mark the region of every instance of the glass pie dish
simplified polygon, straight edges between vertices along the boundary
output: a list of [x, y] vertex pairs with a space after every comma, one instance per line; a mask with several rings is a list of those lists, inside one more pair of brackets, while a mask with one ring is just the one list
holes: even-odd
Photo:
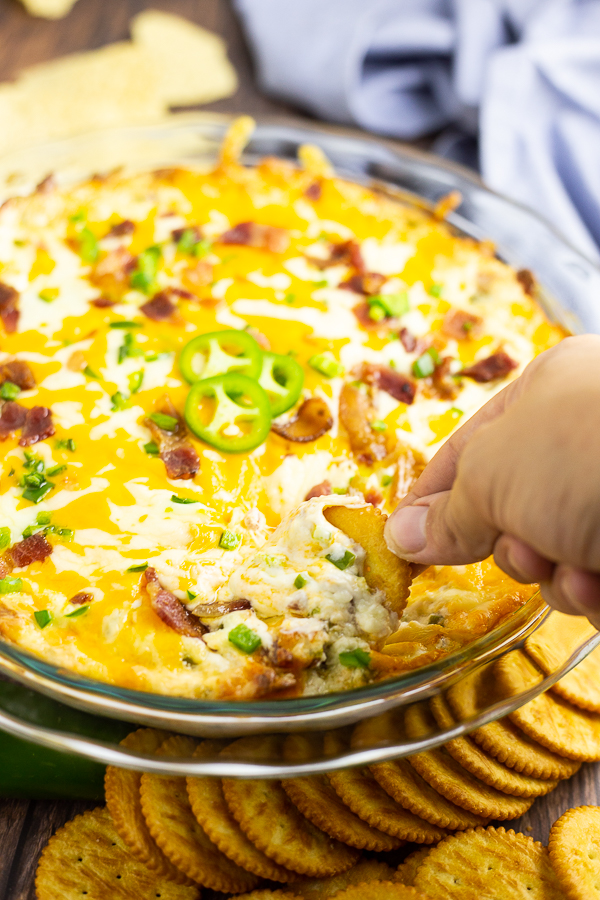
[[[198, 736], [237, 736], [261, 733], [343, 728], [358, 721], [427, 698], [450, 686], [479, 666], [490, 663], [519, 646], [542, 622], [548, 610], [538, 594], [492, 632], [439, 661], [356, 690], [279, 700], [234, 702], [194, 700], [140, 692], [101, 683], [54, 666], [4, 641], [0, 645], [0, 671], [34, 689], [85, 712]], [[433, 204], [450, 191], [459, 190], [463, 202], [447, 219], [460, 232], [478, 239], [492, 239], [501, 258], [517, 269], [532, 269], [541, 285], [541, 300], [549, 316], [571, 332], [600, 331], [600, 314], [588, 300], [600, 289], [600, 271], [565, 242], [550, 226], [526, 209], [486, 189], [473, 174], [412, 149], [334, 129], [265, 122], [259, 125], [243, 158], [250, 164], [267, 155], [295, 159], [299, 145], [308, 142], [319, 144], [340, 176], [372, 185], [396, 198], [418, 205]], [[208, 165], [215, 159], [229, 121], [224, 117], [189, 115], [155, 125], [123, 128], [31, 149], [0, 160], [0, 176], [5, 177], [4, 198], [30, 189], [52, 171], [65, 183], [122, 165], [132, 169], [178, 165]], [[153, 759], [77, 735], [56, 732], [0, 713], [0, 728], [57, 749], [66, 749], [104, 762], [179, 774], [288, 775], [319, 771], [350, 764], [364, 764], [425, 749], [508, 712], [556, 680], [598, 643], [596, 636], [583, 643], [561, 669], [524, 694], [490, 705], [468, 720], [417, 739], [395, 737], [369, 749], [346, 748], [334, 756], [317, 758], [308, 762], [199, 760]]]

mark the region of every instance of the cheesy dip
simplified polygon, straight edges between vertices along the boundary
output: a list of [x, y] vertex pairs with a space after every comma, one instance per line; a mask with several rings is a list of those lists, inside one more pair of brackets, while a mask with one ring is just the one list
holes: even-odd
[[374, 533], [447, 437], [539, 353], [563, 337], [536, 303], [533, 280], [496, 259], [493, 247], [456, 235], [442, 216], [334, 176], [316, 148], [301, 148], [299, 167], [275, 158], [247, 168], [237, 161], [250, 127], [244, 118], [233, 126], [214, 171], [177, 168], [128, 174], [120, 170], [64, 189], [49, 177], [30, 196], [10, 198], [0, 209], [0, 440], [0, 631], [5, 639], [67, 670], [132, 689], [204, 699], [287, 697], [351, 688], [434, 661], [495, 627], [528, 600], [534, 589], [511, 581], [489, 561], [465, 567], [431, 567], [413, 581], [409, 596], [396, 601], [369, 577], [365, 545], [330, 521], [330, 509], [343, 507], [370, 515]]

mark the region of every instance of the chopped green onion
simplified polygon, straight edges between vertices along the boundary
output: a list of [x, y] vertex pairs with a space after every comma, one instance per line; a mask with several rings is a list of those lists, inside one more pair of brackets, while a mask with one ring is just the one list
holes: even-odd
[[191, 600], [195, 600], [198, 595], [190, 590], [188, 588], [187, 593], [187, 595], [190, 601]]
[[387, 423], [382, 420], [372, 420], [370, 424], [371, 429], [377, 432], [383, 432], [387, 430]]
[[36, 524], [40, 526], [45, 526], [51, 523], [52, 514], [49, 512], [39, 512], [36, 517]]
[[79, 607], [65, 616], [67, 618], [75, 618], [80, 616], [86, 613], [89, 609], [89, 605], [85, 605]]
[[15, 400], [18, 396], [20, 394], [20, 390], [19, 386], [9, 381], [5, 381], [0, 388], [0, 397], [4, 400], [8, 401]]
[[192, 498], [180, 497], [174, 494], [171, 497], [171, 501], [180, 504], [194, 504], [200, 502], [197, 500]]
[[22, 578], [7, 576], [0, 581], [0, 594], [7, 594], [21, 591], [23, 587]]
[[59, 288], [53, 287], [55, 288], [46, 288], [38, 292], [38, 298], [47, 303], [50, 303], [57, 299], [60, 293]]
[[443, 290], [443, 285], [434, 283], [430, 286], [429, 290], [429, 294], [434, 297], [439, 298]]
[[80, 254], [84, 262], [91, 264], [95, 263], [99, 255], [99, 244], [93, 232], [89, 228], [85, 227], [79, 232], [80, 244]]
[[294, 582], [294, 586], [298, 589], [302, 588], [307, 584], [307, 580], [302, 574], [298, 574]]
[[36, 528], [34, 525], [30, 525], [25, 528], [22, 533], [22, 538], [27, 538], [36, 532]]
[[262, 643], [260, 636], [255, 632], [242, 623], [230, 631], [228, 637], [229, 642], [238, 649], [245, 653], [253, 653]]
[[131, 286], [145, 293], [150, 293], [158, 271], [158, 267], [162, 252], [159, 246], [154, 245], [149, 247], [140, 253], [137, 260], [137, 269], [131, 276], [130, 280]]
[[83, 374], [90, 378], [98, 380], [100, 380], [100, 376], [93, 371], [89, 365], [86, 365], [84, 369], [83, 370]]
[[227, 530], [221, 533], [219, 544], [219, 548], [226, 550], [232, 550], [236, 549], [240, 546], [242, 539], [239, 534]]
[[206, 239], [202, 239], [195, 244], [193, 251], [193, 255], [199, 258], [203, 257], [209, 253], [212, 245], [210, 241]]
[[392, 294], [381, 294], [372, 296], [368, 298], [368, 302], [371, 309], [369, 314], [372, 319], [371, 311], [375, 308], [379, 308], [383, 310], [385, 316], [399, 318], [409, 311], [410, 307], [408, 293], [404, 290], [403, 292]]
[[11, 537], [11, 533], [10, 528], [4, 526], [0, 528], [0, 550], [4, 549], [10, 545]]
[[23, 492], [23, 499], [36, 504], [42, 501], [47, 494], [54, 488], [53, 484], [46, 482], [43, 485], [37, 488], [29, 487]]
[[371, 320], [377, 322], [384, 320], [386, 317], [386, 310], [381, 304], [369, 301], [369, 311], [368, 315]]
[[178, 419], [172, 416], [158, 412], [150, 413], [149, 419], [157, 425], [163, 430], [169, 432], [174, 432], [178, 426]]
[[148, 362], [156, 361], [159, 357], [158, 353], [154, 351], [149, 351], [151, 352], [146, 352], [144, 355], [144, 359]]
[[147, 562], [140, 564], [132, 565], [125, 570], [130, 573], [144, 572], [148, 568], [149, 564]]
[[112, 411], [117, 411], [122, 410], [126, 408], [128, 398], [121, 392], [117, 390], [111, 397], [112, 405], [111, 407]]
[[391, 484], [393, 480], [393, 476], [386, 474], [381, 477], [381, 485], [385, 487], [390, 485]]
[[339, 660], [341, 664], [349, 668], [359, 668], [364, 669], [369, 667], [371, 659], [370, 654], [361, 648], [356, 648], [355, 650], [349, 651], [344, 651], [339, 654]]
[[143, 323], [137, 321], [131, 320], [120, 320], [118, 321], [114, 321], [109, 323], [109, 328], [114, 329], [125, 329], [138, 328], [143, 327]]
[[139, 371], [132, 373], [128, 376], [128, 381], [130, 392], [133, 394], [137, 393], [140, 389], [142, 385], [144, 377], [144, 370], [139, 370]]
[[344, 367], [328, 352], [314, 355], [308, 361], [311, 367], [321, 374], [329, 378], [338, 377], [344, 375]]
[[33, 613], [35, 621], [40, 628], [41, 629], [45, 628], [52, 620], [52, 614], [46, 609], [41, 610], [37, 610]]
[[86, 217], [86, 214], [84, 210], [80, 209], [75, 213], [69, 216], [69, 220], [73, 223], [77, 223], [85, 221]]
[[46, 474], [52, 477], [60, 474], [66, 470], [67, 466], [64, 464], [60, 464], [46, 470]]
[[356, 558], [354, 554], [350, 550], [345, 550], [343, 556], [335, 559], [332, 554], [328, 554], [326, 558], [339, 569], [343, 571], [353, 564]]
[[435, 614], [430, 615], [430, 616], [428, 620], [428, 624], [443, 624], [444, 622], [444, 617], [443, 615]]
[[177, 244], [177, 249], [179, 253], [190, 255], [195, 253], [195, 248], [198, 242], [197, 237], [197, 230], [193, 228], [185, 228]]
[[143, 355], [142, 349], [137, 346], [135, 336], [128, 330], [124, 337], [124, 342], [118, 351], [118, 363], [121, 364], [125, 359], [129, 358], [138, 357]]
[[296, 298], [295, 294], [291, 292], [290, 292], [286, 294], [285, 299], [286, 304], [291, 305], [295, 302]]
[[67, 449], [73, 452], [76, 450], [76, 446], [75, 441], [71, 438], [67, 439], [63, 439], [56, 441], [55, 445], [56, 449]]
[[424, 378], [430, 376], [435, 370], [436, 366], [439, 362], [439, 355], [435, 348], [428, 348], [412, 365], [412, 371], [414, 376], [418, 378]]
[[147, 455], [152, 456], [159, 456], [159, 447], [153, 440], [144, 444], [144, 449]]

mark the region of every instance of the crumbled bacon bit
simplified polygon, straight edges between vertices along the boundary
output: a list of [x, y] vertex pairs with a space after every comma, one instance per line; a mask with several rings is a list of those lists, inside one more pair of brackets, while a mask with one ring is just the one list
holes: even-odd
[[41, 406], [34, 406], [27, 411], [25, 420], [22, 429], [22, 433], [19, 442], [19, 446], [30, 446], [52, 436], [55, 432], [54, 425], [52, 419], [52, 411], [48, 408]]
[[365, 273], [353, 275], [345, 281], [340, 283], [339, 287], [345, 289], [350, 290], [356, 293], [372, 296], [378, 294], [386, 280], [386, 277], [378, 273]]
[[94, 595], [90, 593], [86, 592], [79, 592], [71, 598], [69, 602], [74, 605], [83, 605], [92, 602], [94, 599]]
[[464, 340], [465, 338], [478, 337], [480, 333], [483, 322], [482, 318], [465, 310], [459, 309], [450, 309], [443, 319], [442, 330], [447, 336], [456, 340]]
[[535, 296], [536, 290], [536, 281], [534, 276], [529, 269], [521, 269], [516, 274], [517, 281], [519, 282], [524, 292], [529, 296]]
[[26, 538], [12, 547], [7, 551], [6, 556], [12, 564], [13, 568], [23, 568], [28, 566], [35, 561], [42, 561], [52, 554], [52, 546], [47, 540], [43, 534], [37, 533]]
[[317, 201], [321, 198], [322, 192], [322, 187], [321, 182], [315, 181], [308, 186], [304, 192], [304, 194], [308, 199], [313, 201]]
[[321, 483], [314, 486], [308, 491], [304, 498], [305, 501], [318, 497], [322, 496], [326, 496], [332, 494], [332, 487], [329, 481], [326, 480]]
[[187, 290], [181, 288], [175, 287], [171, 287], [167, 289], [170, 296], [179, 298], [185, 300], [197, 300], [196, 296], [191, 292]]
[[153, 567], [148, 567], [143, 574], [142, 578], [149, 596], [154, 610], [164, 623], [178, 633], [188, 637], [201, 638], [207, 629], [182, 603], [175, 595], [161, 586], [156, 571]]
[[17, 403], [13, 401], [8, 401], [3, 404], [0, 416], [0, 440], [5, 440], [13, 432], [22, 427], [26, 419], [28, 410]]
[[159, 448], [159, 454], [166, 467], [168, 477], [174, 480], [192, 479], [200, 469], [200, 461], [194, 447], [189, 443], [187, 430], [184, 421], [175, 408], [169, 397], [164, 396], [157, 410], [176, 419], [178, 424], [173, 432], [165, 431], [148, 417], [144, 423], [151, 433]]
[[135, 230], [135, 223], [130, 220], [124, 220], [115, 224], [110, 230], [107, 235], [109, 237], [119, 237], [131, 235]]
[[431, 382], [434, 389], [438, 396], [443, 400], [454, 400], [458, 395], [458, 389], [455, 381], [451, 376], [451, 364], [453, 361], [452, 357], [447, 356], [442, 358], [435, 368], [431, 378]]
[[417, 348], [417, 338], [404, 326], [399, 333], [399, 338], [405, 351], [409, 353], [415, 352]]
[[22, 390], [30, 390], [34, 388], [36, 384], [34, 376], [28, 364], [21, 360], [10, 360], [0, 365], [0, 384], [9, 381], [16, 385]]
[[375, 489], [371, 489], [366, 492], [364, 496], [366, 502], [374, 506], [378, 506], [382, 503], [384, 498], [380, 491]]
[[16, 331], [19, 318], [19, 310], [18, 308], [19, 294], [15, 288], [0, 281], [0, 317], [7, 333], [13, 333]]
[[140, 307], [141, 312], [153, 321], [162, 322], [173, 318], [177, 308], [170, 298], [168, 289], [156, 294], [148, 301]]
[[36, 193], [41, 193], [43, 194], [50, 193], [56, 189], [57, 185], [55, 177], [53, 173], [49, 173], [36, 187]]
[[136, 257], [131, 254], [125, 247], [121, 246], [110, 252], [95, 265], [94, 278], [102, 278], [107, 276], [111, 276], [119, 281], [123, 281], [127, 280], [131, 272], [135, 269], [137, 262]]
[[252, 222], [242, 222], [223, 234], [220, 239], [221, 243], [244, 245], [267, 250], [276, 253], [282, 253], [286, 251], [290, 242], [289, 232], [285, 229], [271, 226], [267, 226]]
[[378, 322], [371, 318], [370, 313], [371, 306], [365, 301], [354, 306], [352, 310], [359, 324], [366, 329], [370, 329], [386, 327], [387, 323], [383, 320]]
[[358, 380], [384, 391], [395, 399], [408, 405], [413, 403], [416, 391], [416, 383], [411, 379], [388, 366], [368, 363], [362, 363], [354, 372]]
[[322, 398], [314, 397], [304, 401], [298, 410], [294, 418], [284, 423], [273, 423], [271, 427], [274, 432], [289, 441], [304, 443], [316, 440], [333, 427], [333, 419], [327, 404]]
[[104, 308], [108, 308], [114, 306], [117, 302], [105, 296], [101, 296], [90, 301], [90, 304], [100, 309]]
[[189, 284], [195, 288], [209, 285], [213, 280], [213, 265], [205, 259], [199, 259], [188, 266], [183, 270], [182, 275]]
[[198, 471], [200, 465], [198, 456], [194, 448], [188, 444], [184, 444], [174, 449], [161, 451], [160, 457], [165, 464], [168, 477], [174, 480], [183, 480], [193, 478]]
[[198, 605], [193, 608], [194, 615], [203, 618], [214, 618], [226, 615], [233, 612], [250, 609], [253, 607], [247, 598], [240, 598], [229, 601], [216, 601]]
[[194, 236], [194, 240], [197, 244], [202, 238], [202, 232], [198, 226], [188, 226], [190, 225], [184, 227], [175, 229], [171, 232], [172, 238], [177, 244], [182, 238], [184, 233], [188, 231], [192, 231]]
[[476, 363], [472, 366], [462, 370], [458, 374], [465, 377], [468, 377], [479, 383], [485, 383], [504, 378], [519, 365], [505, 352], [500, 350], [489, 357]]
[[340, 421], [348, 433], [349, 440], [352, 451], [361, 460], [371, 466], [375, 460], [383, 459], [388, 454], [385, 439], [382, 433], [373, 431], [370, 426], [370, 422], [374, 419], [374, 412], [367, 396], [357, 388], [347, 383], [342, 388], [340, 395], [339, 409]]
[[349, 240], [344, 242], [331, 243], [328, 256], [324, 258], [307, 257], [311, 264], [320, 269], [325, 269], [334, 265], [344, 264], [356, 269], [358, 273], [364, 273], [365, 268], [359, 243], [353, 240]]

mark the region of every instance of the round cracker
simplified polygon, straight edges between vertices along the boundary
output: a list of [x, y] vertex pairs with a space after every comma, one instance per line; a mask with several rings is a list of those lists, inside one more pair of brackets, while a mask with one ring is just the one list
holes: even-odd
[[[538, 778], [555, 779], [567, 779], [578, 770], [580, 764], [554, 753], [530, 738], [506, 717], [479, 727], [470, 732], [470, 736], [488, 753], [505, 765], [522, 774]], [[481, 667], [465, 676], [449, 689], [446, 696], [450, 707], [459, 722], [471, 718], [499, 699], [496, 695], [496, 681], [492, 663]]]
[[[444, 749], [469, 772], [486, 784], [510, 795], [535, 798], [549, 793], [557, 786], [559, 780], [539, 779], [519, 773], [505, 766], [492, 756], [484, 751], [476, 742], [465, 736], [451, 740], [444, 745]], [[429, 700], [431, 710], [439, 727], [446, 729], [454, 727], [456, 722], [443, 695], [439, 694]]]
[[[258, 878], [235, 864], [212, 843], [193, 814], [187, 793], [185, 777], [162, 776], [146, 773], [141, 778], [141, 807], [151, 835], [163, 852], [175, 866], [197, 883], [217, 891], [236, 893], [252, 890], [259, 882]], [[174, 736], [167, 739], [158, 750], [158, 755], [173, 756], [193, 756], [197, 741], [189, 737]]]
[[[355, 863], [359, 855], [358, 851], [335, 840], [316, 827], [303, 816], [290, 800], [280, 783], [264, 779], [240, 780], [227, 778], [222, 781], [224, 795], [230, 811], [248, 838], [264, 853], [286, 868], [311, 877], [323, 877], [345, 871]], [[239, 738], [223, 750], [221, 755], [230, 759], [243, 758], [267, 759], [281, 758], [282, 738], [272, 735]]]
[[569, 810], [555, 822], [551, 830], [548, 849], [551, 862], [565, 896], [566, 900], [598, 900], [600, 896], [600, 807], [590, 806], [583, 806]]
[[[141, 809], [140, 793], [141, 773], [135, 771], [108, 766], [105, 775], [105, 792], [106, 804], [111, 815], [116, 829], [134, 857], [153, 871], [182, 883], [188, 882], [187, 877], [173, 865], [162, 852], [151, 836]], [[121, 746], [132, 750], [149, 754], [154, 754], [168, 736], [167, 732], [149, 728], [142, 728], [130, 734], [120, 742]]]
[[[220, 851], [239, 866], [261, 878], [287, 883], [298, 879], [298, 875], [279, 865], [259, 850], [247, 837], [231, 814], [224, 797], [221, 781], [215, 778], [187, 777], [188, 796], [193, 813], [204, 831]], [[228, 745], [228, 741], [205, 740], [196, 747], [193, 755], [198, 758], [213, 758]]]
[[[393, 800], [390, 796], [377, 782], [368, 769], [348, 769], [330, 773], [328, 777], [333, 788], [342, 801], [357, 815], [373, 827], [406, 841], [417, 843], [430, 844], [440, 840], [446, 835], [446, 831], [435, 826], [410, 812]], [[328, 755], [335, 755], [344, 749], [342, 739], [338, 732], [325, 733], [325, 750]]]
[[[592, 762], [600, 760], [600, 715], [576, 708], [560, 697], [546, 691], [510, 714], [511, 720], [529, 736], [552, 751], [573, 760]], [[518, 649], [506, 654], [497, 661], [495, 669], [499, 688], [508, 698], [540, 685], [544, 676], [526, 654]]]
[[350, 887], [333, 895], [331, 900], [368, 900], [429, 900], [431, 899], [413, 887], [405, 885], [399, 882], [381, 881], [375, 881]]
[[415, 887], [439, 900], [478, 900], [493, 896], [495, 900], [516, 900], [520, 898], [531, 900], [565, 900], [551, 865], [547, 850], [542, 844], [515, 832], [491, 827], [479, 828], [445, 838], [437, 847], [433, 848], [419, 867], [415, 879]]
[[[306, 818], [323, 831], [335, 839], [358, 849], [381, 852], [394, 850], [402, 846], [402, 841], [371, 826], [352, 812], [341, 800], [325, 775], [282, 780], [282, 786], [294, 804]], [[284, 755], [287, 760], [300, 762], [315, 758], [323, 752], [323, 739], [321, 735], [313, 734], [295, 734], [287, 736], [284, 746]]]
[[[553, 610], [542, 624], [525, 642], [526, 652], [546, 675], [550, 675], [562, 667], [584, 642], [595, 635], [597, 631], [585, 617], [567, 615]], [[551, 690], [576, 706], [600, 714], [600, 646], [594, 650], [572, 670], [552, 686]]]
[[[534, 798], [516, 798], [497, 790], [481, 781], [470, 773], [442, 747], [412, 755], [408, 760], [413, 767], [433, 788], [453, 803], [483, 818], [499, 820], [514, 819], [525, 813], [534, 802]], [[424, 738], [438, 729], [427, 704], [422, 702], [413, 704], [406, 709], [405, 719], [407, 734], [414, 739]]]
[[393, 870], [387, 863], [373, 859], [362, 859], [354, 866], [341, 874], [323, 879], [314, 879], [304, 880], [294, 885], [294, 889], [303, 900], [328, 900], [339, 891], [351, 886], [377, 880], [391, 880], [395, 874]]
[[404, 884], [408, 886], [414, 886], [414, 882], [418, 868], [430, 852], [430, 847], [424, 847], [416, 850], [409, 854], [405, 859], [398, 867], [393, 880]]
[[155, 871], [149, 869], [133, 856], [116, 830], [110, 812], [104, 807], [87, 811], [73, 819], [55, 833], [43, 850], [37, 868], [35, 882], [37, 900], [81, 900], [83, 896], [88, 900], [153, 900], [159, 895], [163, 900], [199, 900], [200, 892], [196, 885], [178, 884]]

